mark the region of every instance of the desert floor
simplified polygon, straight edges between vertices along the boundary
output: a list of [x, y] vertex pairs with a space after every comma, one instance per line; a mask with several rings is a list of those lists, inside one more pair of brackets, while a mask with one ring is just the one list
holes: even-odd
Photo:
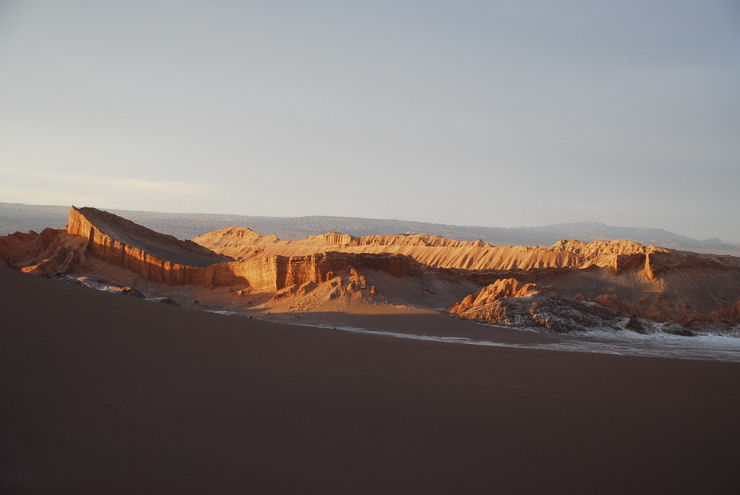
[[[740, 489], [740, 364], [487, 347], [395, 339], [207, 313], [105, 293], [0, 268], [0, 493], [602, 493], [738, 493]], [[411, 313], [382, 324], [403, 326], [427, 315]], [[502, 337], [517, 339], [515, 331]]]

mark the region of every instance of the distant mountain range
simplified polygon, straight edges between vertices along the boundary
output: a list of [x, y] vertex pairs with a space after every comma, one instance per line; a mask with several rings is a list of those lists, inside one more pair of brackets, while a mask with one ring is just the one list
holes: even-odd
[[[550, 245], [561, 239], [576, 239], [581, 241], [627, 239], [646, 244], [653, 244], [674, 249], [725, 254], [740, 255], [740, 247], [717, 239], [698, 240], [661, 229], [610, 226], [600, 222], [583, 222], [534, 227], [503, 228], [497, 227], [462, 226], [410, 221], [327, 216], [277, 217], [189, 213], [169, 213], [122, 210], [109, 210], [115, 213], [157, 231], [183, 239], [191, 239], [201, 234], [230, 226], [244, 226], [264, 234], [274, 234], [281, 239], [300, 239], [311, 235], [334, 231], [358, 236], [382, 234], [423, 233], [461, 240], [481, 240], [496, 245]], [[47, 227], [60, 228], [66, 225], [69, 206], [46, 206], [9, 203], [0, 203], [0, 236], [17, 231], [41, 230]]]

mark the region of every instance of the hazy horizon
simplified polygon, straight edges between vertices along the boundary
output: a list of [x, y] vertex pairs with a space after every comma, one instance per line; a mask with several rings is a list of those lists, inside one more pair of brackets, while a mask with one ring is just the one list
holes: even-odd
[[93, 206], [106, 209], [269, 216], [343, 216], [493, 227], [539, 226], [592, 220], [615, 226], [659, 228], [696, 238], [740, 242], [738, 190], [740, 175], [740, 7], [729, 0], [679, 4], [665, 0], [649, 2], [546, 2], [535, 6], [514, 2], [377, 2], [354, 6], [339, 2], [195, 3], [0, 1], [0, 62], [5, 70], [0, 82], [0, 201], [34, 204]]
[[[401, 218], [358, 217], [335, 215], [311, 215], [289, 216], [265, 215], [248, 215], [236, 213], [228, 213], [209, 211], [183, 211], [179, 212], [155, 210], [142, 210], [130, 208], [111, 208], [107, 209], [93, 205], [84, 205], [80, 204], [66, 205], [15, 203], [0, 202], [0, 206], [5, 205], [18, 205], [27, 207], [56, 208], [68, 208], [72, 206], [79, 208], [88, 206], [112, 212], [121, 215], [127, 212], [135, 213], [171, 215], [187, 215], [240, 216], [258, 218], [290, 219], [295, 218], [328, 218], [351, 219], [387, 222], [413, 223], [415, 222], [435, 225], [465, 228], [481, 228], [485, 229], [508, 228], [513, 230], [522, 229], [532, 229], [564, 227], [571, 226], [580, 227], [592, 224], [600, 225], [613, 229], [629, 229], [662, 230], [669, 234], [683, 236], [692, 241], [720, 241], [729, 245], [740, 246], [740, 240], [720, 238], [694, 238], [681, 232], [675, 232], [655, 226], [613, 225], [597, 220], [587, 220], [552, 224], [530, 225], [520, 225], [505, 227], [498, 225], [448, 224], [437, 222], [427, 222]], [[266, 234], [275, 232], [261, 231], [259, 233]], [[255, 227], [245, 224], [246, 227]], [[418, 233], [430, 233], [420, 231]]]

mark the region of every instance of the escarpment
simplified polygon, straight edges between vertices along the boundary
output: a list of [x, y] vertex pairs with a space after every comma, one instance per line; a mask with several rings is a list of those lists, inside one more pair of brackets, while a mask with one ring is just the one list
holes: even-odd
[[431, 308], [448, 307], [455, 316], [491, 323], [547, 327], [562, 331], [597, 326], [618, 329], [628, 321], [637, 329], [640, 320], [694, 328], [740, 325], [740, 258], [678, 251], [627, 241], [559, 241], [550, 246], [494, 246], [480, 241], [468, 242], [421, 234], [354, 236], [333, 232], [285, 242], [272, 235], [263, 235], [245, 227], [229, 227], [185, 241], [159, 233], [102, 210], [71, 207], [67, 229], [47, 229], [40, 233], [18, 233], [0, 237], [0, 264], [40, 275], [66, 274], [89, 277], [139, 288], [142, 292], [178, 294], [183, 298], [204, 299], [238, 310], [268, 300], [300, 300], [305, 311], [319, 311], [323, 300], [360, 297], [378, 303], [399, 304]]
[[184, 266], [205, 267], [215, 263], [230, 260], [228, 256], [216, 253], [194, 242], [179, 240], [172, 236], [162, 234], [110, 213], [92, 208], [79, 208], [71, 207], [69, 217], [69, 222], [66, 229], [69, 234], [82, 236], [88, 239], [88, 246], [93, 252], [102, 256], [108, 255], [107, 249], [120, 250], [124, 246], [135, 248], [139, 251], [166, 261]]
[[113, 214], [92, 208], [79, 208], [71, 207], [67, 233], [87, 239], [86, 253], [102, 260], [127, 269], [151, 281], [169, 284], [179, 284], [202, 283], [206, 278], [205, 267], [231, 259], [225, 256], [217, 254], [191, 241], [182, 241], [170, 236], [158, 233]]
[[489, 270], [502, 271], [544, 269], [580, 269], [592, 266], [609, 267], [617, 271], [645, 262], [652, 253], [670, 253], [668, 249], [642, 245], [629, 241], [598, 241], [587, 243], [576, 241], [560, 241], [549, 247], [533, 246], [495, 246], [479, 241], [460, 241], [419, 234], [407, 235], [377, 235], [358, 238], [348, 235], [331, 232], [320, 236], [316, 235], [298, 241], [281, 241], [271, 236], [268, 242], [260, 235], [245, 236], [238, 229], [229, 228], [198, 236], [193, 241], [214, 251], [242, 260], [258, 255], [305, 256], [318, 251], [338, 251], [352, 253], [394, 253], [408, 256], [429, 267], [480, 271]]
[[[267, 255], [256, 255], [245, 261], [232, 261], [230, 257], [212, 251], [191, 241], [181, 241], [171, 236], [163, 235], [110, 213], [90, 208], [71, 207], [66, 230], [48, 231], [41, 235], [31, 232], [24, 234], [19, 233], [0, 238], [0, 253], [4, 262], [23, 269], [34, 265], [41, 259], [51, 258], [50, 250], [57, 247], [61, 238], [76, 252], [78, 261], [90, 257], [126, 269], [149, 281], [172, 285], [188, 285], [197, 284], [209, 287], [240, 285], [256, 290], [280, 290], [288, 286], [322, 282], [332, 278], [336, 274], [355, 269], [384, 271], [394, 276], [422, 276], [422, 272], [434, 270], [420, 264], [407, 256], [390, 253], [359, 253], [319, 252], [301, 256]], [[233, 243], [241, 241], [264, 243], [276, 242], [274, 236], [264, 236], [245, 228], [230, 228], [220, 233]]]

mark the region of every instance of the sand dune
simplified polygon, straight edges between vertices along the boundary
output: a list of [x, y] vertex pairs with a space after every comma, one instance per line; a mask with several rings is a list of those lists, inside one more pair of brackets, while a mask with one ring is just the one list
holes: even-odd
[[735, 465], [740, 401], [737, 364], [483, 348], [355, 335], [216, 315], [97, 292], [5, 269], [0, 270], [0, 309], [4, 318], [0, 333], [0, 429], [0, 492], [5, 493], [245, 493], [452, 493], [733, 493], [740, 485]]
[[[738, 322], [738, 260], [625, 243], [558, 243], [548, 248], [499, 247], [428, 236], [356, 238], [334, 233], [289, 243], [239, 227], [212, 234], [204, 246], [177, 241], [102, 212], [72, 208], [68, 228], [0, 237], [0, 306], [0, 492], [5, 493], [349, 493], [731, 493], [740, 487], [734, 455], [740, 438], [739, 364], [532, 350], [533, 346], [571, 342], [570, 336], [480, 325], [431, 310], [459, 300], [457, 315], [498, 323], [523, 309], [515, 302], [548, 300], [551, 314], [562, 318], [564, 310], [626, 320], [633, 311], [666, 319], [678, 314], [704, 325]], [[263, 318], [436, 336], [481, 338], [530, 349], [453, 344], [294, 326]], [[229, 310], [254, 317], [220, 315], [196, 309]], [[142, 296], [157, 296], [185, 307], [146, 301]], [[88, 290], [85, 285], [113, 287], [112, 293]]]

